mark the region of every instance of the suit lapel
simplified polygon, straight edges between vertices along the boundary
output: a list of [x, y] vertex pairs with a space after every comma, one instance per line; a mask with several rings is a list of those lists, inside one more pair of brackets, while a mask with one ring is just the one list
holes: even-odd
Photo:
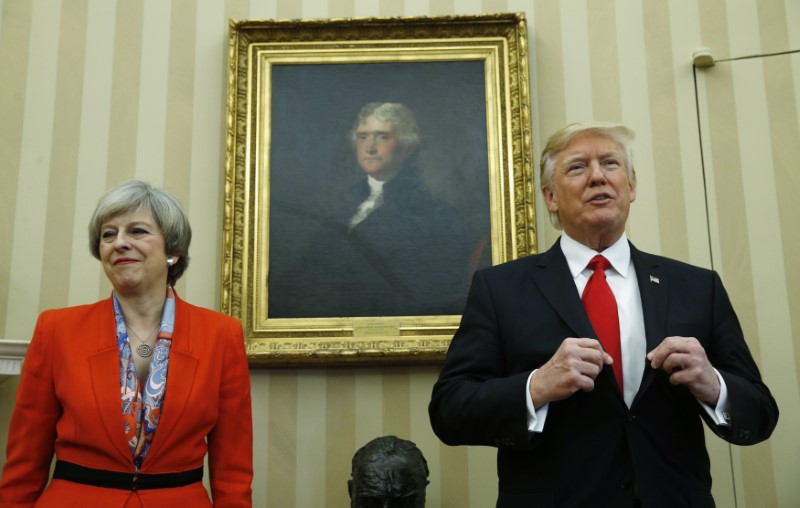
[[565, 257], [560, 247], [560, 238], [549, 250], [536, 258], [537, 265], [533, 272], [533, 279], [539, 290], [558, 315], [572, 330], [575, 337], [584, 337], [597, 338], [584, 309], [578, 294]]
[[[668, 300], [670, 279], [664, 273], [660, 265], [659, 258], [639, 251], [631, 244], [631, 255], [636, 273], [641, 298], [646, 340], [646, 351], [648, 352], [655, 348], [666, 336], [666, 318], [669, 304]], [[656, 372], [645, 361], [645, 370], [639, 390], [635, 398], [634, 403], [645, 391], [655, 377]]]
[[110, 298], [98, 306], [97, 318], [87, 321], [93, 330], [89, 332], [95, 334], [95, 351], [89, 357], [90, 382], [103, 426], [116, 451], [120, 453], [125, 461], [132, 461], [132, 455], [124, 434], [120, 390], [120, 362], [116, 339], [113, 307]]
[[[584, 337], [597, 338], [578, 296], [568, 265], [561, 249], [559, 240], [546, 252], [536, 257], [533, 278], [540, 292], [561, 318], [572, 330], [575, 337]], [[631, 244], [631, 255], [636, 273], [641, 298], [646, 339], [646, 352], [653, 349], [666, 337], [666, 322], [670, 279], [663, 271], [658, 257], [640, 251]], [[656, 375], [646, 362], [644, 376], [633, 403], [644, 393]], [[603, 370], [608, 375], [613, 376], [613, 371], [610, 367]]]
[[164, 394], [164, 401], [160, 422], [144, 464], [152, 464], [154, 459], [169, 440], [171, 434], [178, 425], [189, 400], [189, 396], [195, 377], [197, 366], [197, 357], [192, 353], [193, 340], [189, 307], [176, 296], [175, 321], [172, 344], [170, 351], [166, 390]]
[[[585, 337], [599, 340], [589, 320], [578, 293], [566, 259], [560, 247], [560, 239], [553, 247], [539, 257], [538, 270], [534, 273], [534, 278], [539, 289], [556, 312], [571, 329], [575, 337]], [[612, 366], [605, 366], [601, 375], [607, 376], [609, 381], [620, 401], [623, 401], [622, 393], [616, 383]]]

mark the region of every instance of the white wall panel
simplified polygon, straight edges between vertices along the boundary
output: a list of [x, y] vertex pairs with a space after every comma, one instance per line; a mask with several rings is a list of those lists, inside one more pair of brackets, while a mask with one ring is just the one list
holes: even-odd
[[[52, 138], [55, 107], [57, 62], [60, 21], [60, 3], [49, 0], [37, 0], [33, 5], [27, 84], [28, 88], [25, 99], [20, 166], [18, 174], [17, 203], [12, 243], [11, 268], [8, 279], [8, 315], [15, 317], [8, 321], [6, 333], [8, 337], [28, 338], [36, 321], [42, 270], [47, 199], [72, 199], [68, 196], [58, 196], [56, 189], [51, 195], [48, 182], [51, 165]], [[39, 195], [38, 199], [29, 199], [31, 195]]]

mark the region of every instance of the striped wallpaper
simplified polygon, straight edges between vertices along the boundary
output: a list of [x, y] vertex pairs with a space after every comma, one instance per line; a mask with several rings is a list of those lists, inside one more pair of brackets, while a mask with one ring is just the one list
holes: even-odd
[[[629, 224], [629, 237], [641, 248], [719, 270], [735, 304], [755, 356], [780, 405], [781, 419], [772, 440], [749, 448], [730, 447], [711, 435], [709, 441], [718, 506], [757, 507], [800, 507], [800, 442], [794, 434], [800, 423], [800, 272], [796, 268], [800, 243], [800, 176], [796, 169], [800, 151], [800, 4], [797, 0], [172, 0], [0, 0], [0, 338], [29, 339], [38, 313], [43, 309], [95, 301], [108, 295], [111, 288], [86, 247], [86, 225], [97, 198], [109, 186], [129, 177], [143, 178], [173, 190], [187, 207], [194, 230], [192, 265], [177, 289], [194, 304], [219, 308], [227, 27], [229, 18], [306, 18], [472, 14], [513, 11], [527, 14], [529, 32], [534, 148], [538, 153], [547, 135], [568, 121], [591, 119], [625, 122], [637, 132], [636, 155], [639, 188]], [[493, 506], [496, 493], [494, 449], [442, 446], [429, 429], [426, 406], [438, 368], [425, 366], [253, 370], [255, 464], [254, 505], [260, 507], [349, 507], [346, 483], [353, 451], [374, 437], [391, 433], [415, 441], [428, 459], [431, 471], [427, 506], [461, 508]], [[0, 382], [0, 445], [4, 448], [17, 380]], [[546, 249], [557, 237], [540, 202], [538, 206], [539, 249]], [[700, 45], [710, 47], [718, 63], [712, 68], [693, 69], [691, 52]]]

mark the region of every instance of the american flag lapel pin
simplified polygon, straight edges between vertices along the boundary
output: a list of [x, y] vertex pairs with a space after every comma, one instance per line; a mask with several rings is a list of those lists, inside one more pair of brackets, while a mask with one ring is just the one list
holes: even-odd
[[650, 275], [649, 278], [651, 283], [660, 284], [660, 280], [659, 278], [652, 275]]

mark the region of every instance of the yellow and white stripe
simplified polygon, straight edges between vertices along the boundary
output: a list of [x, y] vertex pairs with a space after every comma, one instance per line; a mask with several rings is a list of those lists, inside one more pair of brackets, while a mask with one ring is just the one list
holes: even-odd
[[[797, 268], [800, 245], [800, 181], [796, 167], [800, 152], [800, 2], [793, 0], [360, 0], [0, 0], [0, 327], [1, 337], [28, 339], [41, 309], [91, 302], [108, 295], [110, 286], [86, 246], [86, 223], [103, 190], [127, 178], [141, 177], [175, 192], [187, 208], [194, 231], [191, 268], [177, 288], [190, 302], [219, 308], [228, 19], [303, 18], [442, 15], [522, 11], [528, 17], [534, 147], [538, 153], [547, 135], [568, 121], [595, 119], [627, 123], [638, 133], [635, 149], [639, 187], [627, 232], [638, 247], [718, 270], [725, 281], [761, 371], [778, 400], [782, 418], [772, 439], [754, 447], [736, 448], [710, 436], [715, 495], [720, 506], [789, 507], [800, 506], [800, 442], [793, 433], [800, 424], [800, 272]], [[438, 368], [431, 366], [253, 370], [255, 437], [255, 507], [346, 507], [350, 460], [356, 449], [378, 435], [395, 434], [418, 443], [430, 465], [429, 507], [491, 507], [496, 495], [494, 449], [443, 446], [429, 429], [426, 406]], [[4, 449], [17, 380], [0, 383], [0, 449]], [[539, 250], [544, 250], [557, 238], [541, 202], [537, 203]], [[718, 63], [712, 68], [693, 69], [692, 50], [709, 46]], [[788, 53], [749, 59], [740, 57]]]

